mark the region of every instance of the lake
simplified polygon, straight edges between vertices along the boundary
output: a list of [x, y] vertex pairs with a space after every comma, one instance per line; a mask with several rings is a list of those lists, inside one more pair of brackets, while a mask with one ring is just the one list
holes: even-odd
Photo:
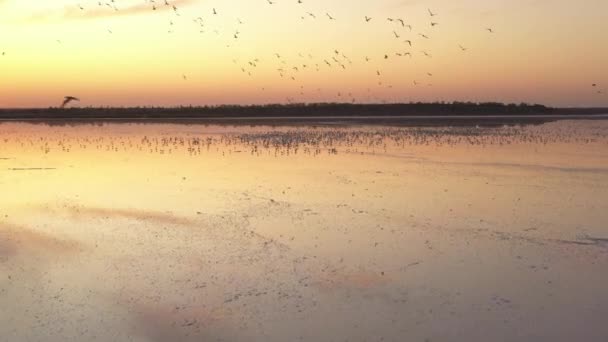
[[431, 127], [332, 124], [276, 126], [248, 125], [109, 123], [70, 125], [7, 122], [0, 126], [0, 341], [595, 341], [608, 341], [608, 120], [565, 120], [538, 125]]

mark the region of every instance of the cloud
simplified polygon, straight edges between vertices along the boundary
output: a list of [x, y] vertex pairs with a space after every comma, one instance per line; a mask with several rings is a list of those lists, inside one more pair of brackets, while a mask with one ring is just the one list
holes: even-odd
[[[179, 11], [181, 7], [191, 5], [200, 0], [172, 0], [169, 7], [163, 3], [155, 5], [156, 10], [153, 9], [153, 5], [149, 3], [143, 3], [131, 5], [123, 8], [117, 7], [116, 9], [108, 6], [99, 6], [95, 8], [87, 8], [81, 9], [77, 6], [71, 6], [67, 7], [62, 10], [51, 11], [47, 10], [34, 13], [27, 18], [27, 22], [43, 22], [69, 20], [84, 20], [119, 17], [168, 11], [173, 11], [174, 5]], [[1, 5], [3, 0], [0, 0]]]

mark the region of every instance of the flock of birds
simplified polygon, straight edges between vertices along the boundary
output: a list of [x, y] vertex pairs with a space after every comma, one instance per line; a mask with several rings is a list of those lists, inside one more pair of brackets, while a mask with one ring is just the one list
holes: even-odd
[[304, 155], [313, 156], [343, 154], [390, 154], [395, 151], [408, 151], [415, 147], [452, 147], [473, 146], [481, 148], [517, 145], [528, 145], [537, 147], [554, 144], [605, 144], [608, 140], [608, 131], [601, 125], [592, 128], [575, 124], [561, 125], [549, 125], [536, 126], [512, 126], [490, 127], [463, 126], [445, 127], [394, 127], [370, 128], [318, 127], [314, 128], [302, 127], [294, 128], [286, 127], [269, 130], [250, 130], [208, 134], [164, 134], [156, 131], [125, 135], [111, 133], [111, 126], [84, 136], [79, 134], [73, 135], [61, 128], [52, 134], [36, 132], [29, 134], [16, 133], [12, 128], [0, 132], [0, 146], [17, 146], [24, 150], [32, 150], [42, 154], [80, 152], [115, 153], [188, 156], [193, 157], [203, 156], [209, 153], [224, 156], [236, 155], [267, 156], [281, 157], [285, 156]]
[[[280, 78], [297, 83], [303, 77], [305, 71], [314, 71], [319, 72], [323, 69], [332, 70], [347, 70], [356, 63], [374, 63], [379, 60], [384, 62], [397, 58], [433, 58], [433, 53], [418, 46], [424, 46], [423, 41], [432, 40], [432, 34], [428, 31], [440, 26], [439, 13], [429, 8], [425, 14], [428, 18], [428, 27], [421, 29], [415, 27], [402, 18], [397, 17], [377, 18], [366, 15], [360, 19], [362, 24], [368, 24], [378, 21], [385, 21], [393, 26], [386, 33], [395, 38], [395, 52], [386, 52], [372, 58], [366, 55], [361, 61], [349, 56], [342, 50], [337, 48], [323, 56], [314, 56], [309, 53], [298, 52], [296, 60], [290, 60], [282, 54], [277, 52], [263, 58], [258, 56], [248, 57], [244, 62], [240, 56], [231, 60], [243, 74], [252, 77], [260, 64], [267, 62], [272, 63], [272, 67]], [[168, 11], [172, 13], [169, 23], [168, 33], [172, 33], [178, 19], [184, 18], [178, 0], [143, 0], [143, 4], [137, 6], [143, 6], [150, 11]], [[98, 10], [118, 12], [134, 8], [132, 3], [121, 8], [120, 0], [97, 1], [93, 8], [79, 4], [75, 5], [84, 15], [91, 10]], [[328, 12], [316, 13], [302, 9], [306, 0], [289, 0], [302, 7], [301, 11], [297, 12], [300, 20], [319, 20], [338, 21], [338, 17]], [[209, 26], [210, 17], [221, 17], [223, 12], [214, 7], [210, 7], [208, 16], [198, 16], [191, 19], [201, 33], [207, 33]], [[324, 92], [321, 88], [311, 89], [305, 89], [305, 84], [300, 81], [298, 93], [285, 99], [287, 103], [299, 102], [304, 96], [312, 94], [320, 95]], [[245, 24], [241, 18], [236, 18], [236, 28], [227, 35], [226, 47], [234, 46], [241, 38], [241, 29]], [[393, 85], [386, 82], [380, 63], [376, 63], [371, 69], [375, 69], [375, 75], [370, 75], [378, 87], [392, 89]], [[411, 84], [416, 87], [421, 86], [433, 86], [432, 80], [435, 75], [431, 72], [424, 72], [424, 78], [412, 79]], [[331, 94], [332, 101], [356, 103], [358, 100], [352, 92]], [[373, 88], [368, 86], [366, 102], [384, 102], [379, 97], [373, 98]], [[66, 96], [61, 106], [62, 108], [79, 99], [73, 96]], [[599, 84], [593, 82], [592, 87], [594, 92], [598, 94], [606, 93]], [[470, 49], [461, 43], [454, 46], [464, 54]], [[268, 6], [278, 6], [278, 0], [264, 0]], [[483, 29], [489, 34], [495, 34], [494, 28], [488, 27]], [[180, 76], [184, 81], [188, 81], [187, 72]], [[211, 28], [216, 35], [220, 35], [219, 30]], [[111, 35], [114, 31], [110, 28], [106, 28]], [[265, 87], [260, 87], [261, 92], [266, 91]], [[3, 51], [2, 56], [7, 54]]]

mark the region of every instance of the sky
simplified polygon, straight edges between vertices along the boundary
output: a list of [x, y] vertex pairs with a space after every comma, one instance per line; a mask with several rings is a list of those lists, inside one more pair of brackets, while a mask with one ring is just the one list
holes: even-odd
[[64, 96], [76, 96], [82, 100], [76, 106], [159, 106], [320, 102], [486, 101], [539, 103], [554, 106], [608, 106], [608, 0], [317, 0], [254, 0], [166, 0], [126, 0], [0, 0], [0, 107], [11, 108], [59, 106]]

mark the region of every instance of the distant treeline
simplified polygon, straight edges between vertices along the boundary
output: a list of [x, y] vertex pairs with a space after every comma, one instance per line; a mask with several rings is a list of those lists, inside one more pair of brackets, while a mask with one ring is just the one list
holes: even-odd
[[277, 104], [240, 106], [236, 105], [206, 106], [200, 107], [192, 106], [170, 107], [141, 107], [119, 108], [104, 107], [28, 109], [0, 109], [0, 119], [115, 119], [193, 119], [214, 118], [305, 117], [334, 117], [415, 116], [433, 116], [500, 115], [535, 115], [566, 114], [570, 115], [604, 113], [599, 109], [592, 112], [581, 109], [557, 109], [535, 104], [512, 104], [459, 102], [445, 103], [436, 103], [378, 104], [354, 104], [332, 103], [298, 104]]

